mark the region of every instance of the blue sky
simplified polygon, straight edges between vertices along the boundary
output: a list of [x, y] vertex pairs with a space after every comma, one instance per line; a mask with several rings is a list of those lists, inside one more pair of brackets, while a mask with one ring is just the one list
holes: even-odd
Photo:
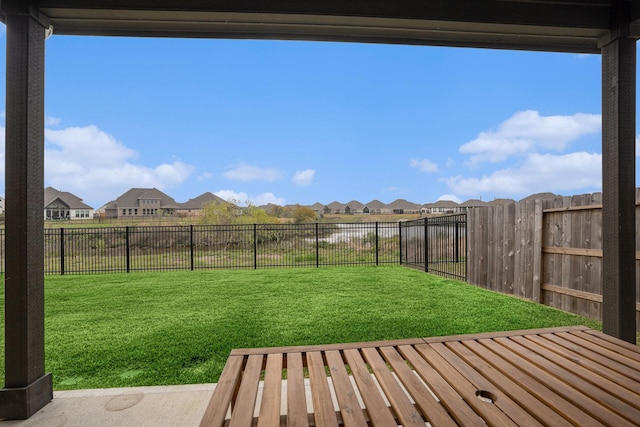
[[[132, 187], [156, 187], [182, 202], [208, 191], [243, 204], [303, 204], [379, 200], [386, 203], [402, 198], [419, 204], [443, 199], [455, 200], [507, 198], [519, 199], [540, 191], [569, 195], [601, 191], [601, 61], [599, 55], [586, 55], [413, 46], [304, 42], [76, 37], [56, 35], [47, 40], [46, 91], [45, 184], [81, 197], [96, 209]], [[4, 52], [0, 52], [0, 73], [4, 74]], [[5, 35], [2, 31], [1, 49], [5, 50]]]

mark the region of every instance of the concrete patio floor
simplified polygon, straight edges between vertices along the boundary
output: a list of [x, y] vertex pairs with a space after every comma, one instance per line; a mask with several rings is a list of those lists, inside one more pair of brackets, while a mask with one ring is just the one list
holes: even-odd
[[212, 384], [119, 388], [60, 391], [54, 392], [54, 400], [27, 420], [15, 421], [0, 421], [0, 427], [13, 427], [43, 426], [50, 427], [133, 426], [137, 427], [150, 426], [158, 427], [165, 426], [175, 426], [186, 427], [199, 425], [216, 385]]

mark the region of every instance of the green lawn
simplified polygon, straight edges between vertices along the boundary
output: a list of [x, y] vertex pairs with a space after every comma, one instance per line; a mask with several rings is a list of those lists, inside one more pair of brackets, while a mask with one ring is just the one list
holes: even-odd
[[398, 266], [368, 267], [336, 268], [144, 273], [72, 276], [52, 276], [46, 278], [46, 370], [53, 373], [54, 389], [69, 389], [216, 382], [231, 348], [278, 346], [379, 340], [583, 324], [600, 329], [597, 322], [532, 303], [482, 290], [470, 285]]

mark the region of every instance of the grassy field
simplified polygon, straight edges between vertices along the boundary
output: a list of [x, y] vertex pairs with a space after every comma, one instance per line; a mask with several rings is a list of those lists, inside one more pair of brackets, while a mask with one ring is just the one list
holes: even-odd
[[379, 340], [583, 324], [600, 329], [598, 323], [550, 308], [482, 290], [473, 286], [398, 266], [370, 267], [341, 268], [145, 273], [46, 277], [46, 370], [53, 373], [55, 390], [70, 389], [216, 382], [231, 348], [314, 344]]

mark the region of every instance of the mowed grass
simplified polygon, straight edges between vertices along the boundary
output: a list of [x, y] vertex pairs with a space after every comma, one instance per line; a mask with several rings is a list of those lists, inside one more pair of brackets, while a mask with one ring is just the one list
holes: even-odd
[[54, 389], [70, 389], [216, 382], [232, 348], [281, 346], [382, 340], [582, 324], [600, 329], [597, 322], [519, 299], [489, 292], [464, 283], [442, 278], [399, 266], [338, 268], [146, 273], [46, 277], [46, 370], [53, 373]]

